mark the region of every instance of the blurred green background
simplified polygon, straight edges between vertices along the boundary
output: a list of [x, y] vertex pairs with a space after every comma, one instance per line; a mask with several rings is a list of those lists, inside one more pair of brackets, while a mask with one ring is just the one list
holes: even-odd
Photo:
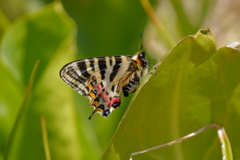
[[[31, 72], [36, 61], [41, 60], [37, 70], [30, 100], [27, 109], [18, 125], [9, 154], [9, 159], [31, 160], [36, 159], [45, 159], [41, 128], [40, 117], [45, 116], [52, 159], [73, 159], [95, 160], [100, 159], [108, 145], [126, 109], [131, 97], [123, 99], [123, 104], [106, 119], [97, 114], [89, 122], [88, 118], [93, 109], [89, 105], [88, 99], [76, 93], [59, 78], [59, 71], [63, 65], [73, 60], [97, 56], [128, 55], [132, 55], [137, 52], [139, 40], [139, 31], [143, 33], [143, 45], [149, 57], [159, 58], [170, 50], [164, 41], [150, 21], [139, 0], [108, 1], [87, 0], [58, 1], [38, 0], [0, 0], [0, 38], [1, 48], [0, 71], [1, 75], [0, 96], [0, 158], [2, 158], [8, 143], [9, 136], [24, 98]], [[185, 1], [172, 0], [168, 1], [151, 1], [158, 18], [165, 27], [167, 32], [176, 43], [185, 36], [194, 34], [201, 28], [210, 28], [217, 41], [218, 46], [223, 46], [240, 39], [239, 31], [239, 10], [240, 4], [237, 0], [229, 2], [225, 0], [217, 0]]]

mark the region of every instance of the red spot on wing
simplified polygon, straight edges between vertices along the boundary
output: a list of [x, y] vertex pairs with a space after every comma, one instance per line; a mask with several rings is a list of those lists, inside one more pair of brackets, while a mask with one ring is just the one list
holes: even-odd
[[104, 100], [108, 102], [109, 101], [109, 97], [104, 91], [102, 95], [102, 96]]
[[100, 92], [103, 88], [101, 84], [99, 83], [97, 86], [97, 87]]
[[97, 86], [98, 91], [98, 95], [101, 96], [102, 96], [102, 92], [103, 94], [102, 90], [103, 88], [101, 84], [99, 83]]
[[113, 99], [112, 100], [108, 102], [108, 106], [111, 107], [114, 103], [118, 102], [119, 104], [121, 101], [122, 100], [118, 97], [113, 97]]
[[111, 100], [109, 96], [109, 94], [108, 96], [104, 90], [103, 92], [103, 88], [102, 84], [99, 83], [97, 86], [98, 92], [98, 96], [102, 97], [102, 99], [106, 102], [108, 102], [108, 107], [113, 107], [115, 108], [120, 105], [121, 100], [120, 97], [113, 97]]
[[104, 101], [109, 102], [109, 100], [110, 102], [109, 97], [106, 93], [107, 92], [103, 92], [103, 88], [101, 84], [99, 83], [97, 86], [99, 93], [98, 91], [98, 95], [102, 97]]

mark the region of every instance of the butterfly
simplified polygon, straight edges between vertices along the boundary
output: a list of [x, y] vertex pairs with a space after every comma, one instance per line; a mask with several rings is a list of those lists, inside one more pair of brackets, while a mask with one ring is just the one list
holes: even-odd
[[148, 70], [149, 61], [145, 60], [145, 53], [141, 51], [133, 56], [123, 56], [97, 57], [79, 60], [71, 62], [62, 67], [60, 71], [60, 76], [62, 80], [76, 91], [90, 100], [90, 106], [94, 106], [94, 110], [90, 116], [89, 119], [97, 112], [101, 114], [104, 117], [108, 117], [111, 112], [115, 109], [120, 106], [121, 102], [121, 92], [126, 98], [131, 93], [135, 92], [139, 85], [142, 78], [147, 74]]

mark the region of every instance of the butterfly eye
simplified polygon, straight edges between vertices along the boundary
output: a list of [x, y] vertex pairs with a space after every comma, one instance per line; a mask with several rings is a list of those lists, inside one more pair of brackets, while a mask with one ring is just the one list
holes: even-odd
[[138, 57], [140, 59], [145, 59], [145, 55], [144, 52], [143, 52], [139, 54]]

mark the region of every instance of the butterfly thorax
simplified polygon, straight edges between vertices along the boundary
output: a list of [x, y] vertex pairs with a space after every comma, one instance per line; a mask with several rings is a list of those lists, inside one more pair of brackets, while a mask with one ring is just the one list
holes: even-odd
[[130, 65], [128, 70], [124, 77], [121, 79], [120, 84], [120, 88], [122, 88], [124, 96], [127, 97], [129, 93], [131, 93], [135, 92], [139, 85], [142, 78], [147, 74], [148, 68], [148, 61], [145, 60], [145, 56], [143, 52], [141, 52], [132, 57], [133, 61]]

